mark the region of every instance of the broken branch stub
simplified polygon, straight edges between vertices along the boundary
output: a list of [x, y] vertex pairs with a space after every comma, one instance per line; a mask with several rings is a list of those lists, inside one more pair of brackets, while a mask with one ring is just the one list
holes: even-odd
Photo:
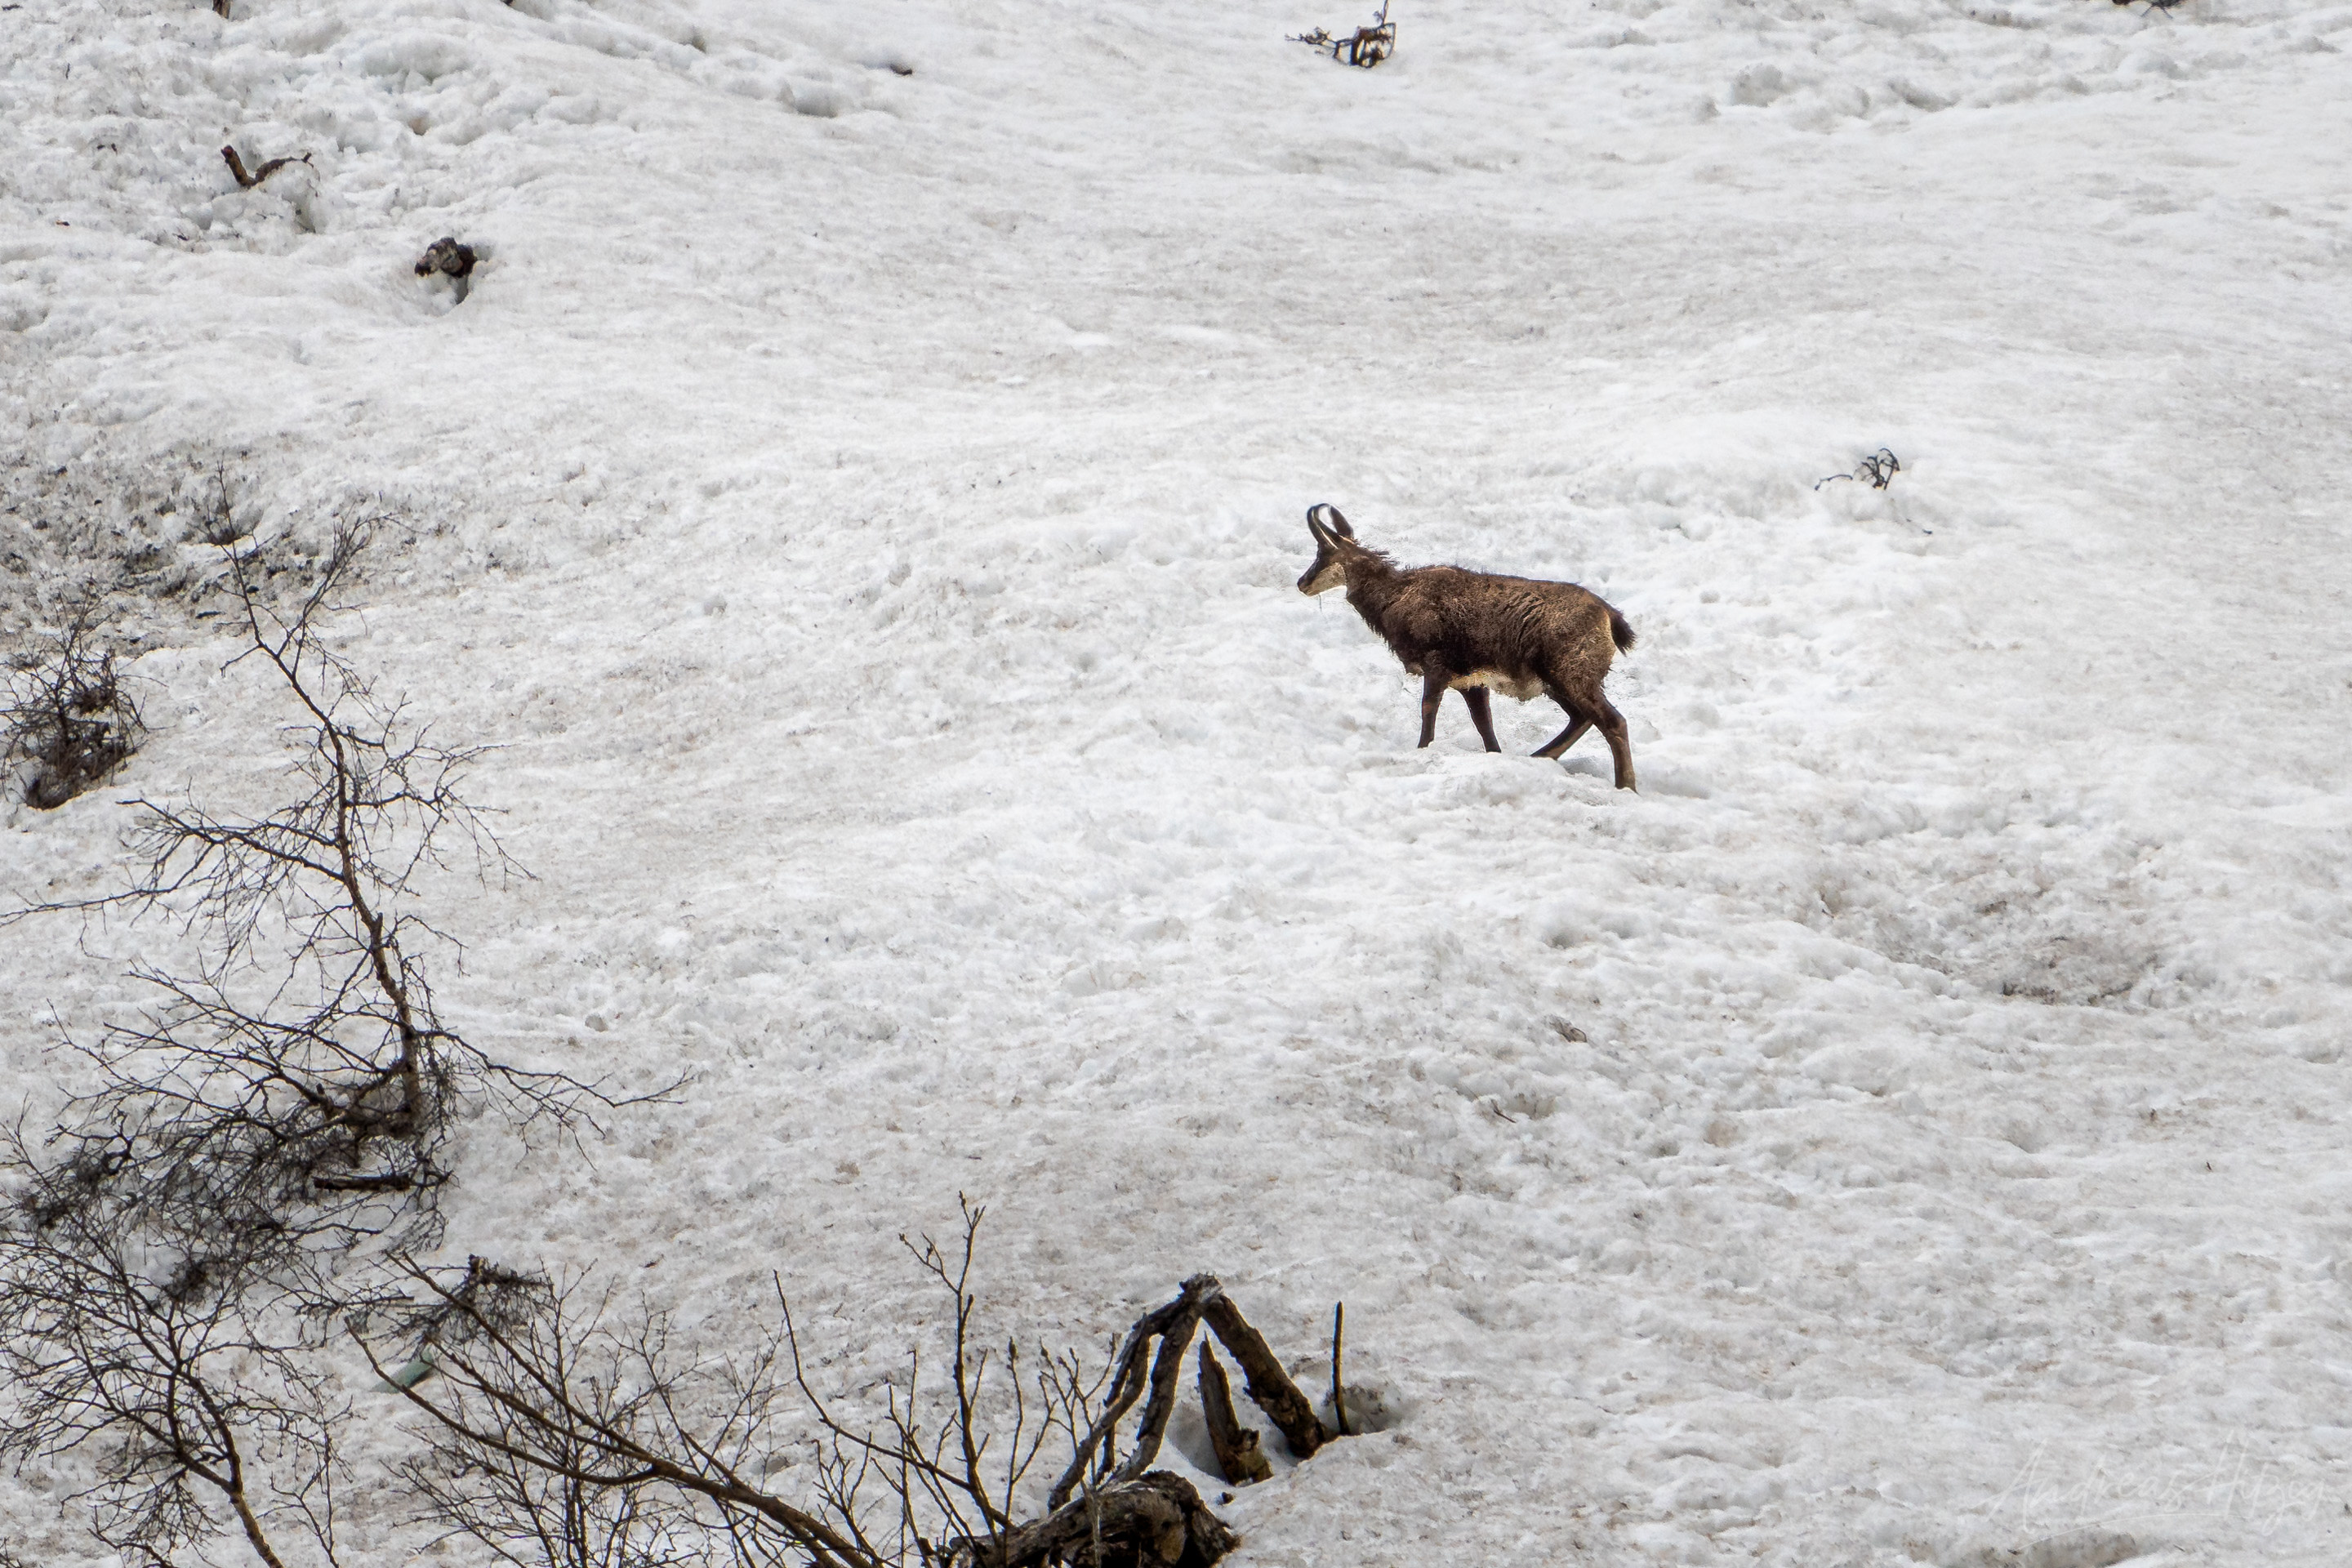
[[[1053, 1516], [1087, 1502], [1084, 1485], [1121, 1487], [1139, 1480], [1158, 1453], [1174, 1406], [1182, 1360], [1202, 1321], [1244, 1370], [1246, 1392], [1282, 1432], [1290, 1453], [1301, 1459], [1310, 1457], [1333, 1437], [1260, 1333], [1246, 1321], [1214, 1276], [1201, 1274], [1186, 1279], [1178, 1297], [1138, 1320], [1113, 1361], [1108, 1395], [1098, 1418], [1074, 1444], [1071, 1463], [1047, 1496]], [[1272, 1471], [1256, 1434], [1239, 1426], [1225, 1373], [1204, 1342], [1198, 1382], [1219, 1465], [1234, 1485], [1265, 1479]], [[1118, 1427], [1139, 1400], [1143, 1405], [1133, 1447], [1123, 1461], [1118, 1458]]]
[[1199, 1389], [1209, 1435], [1221, 1473], [1229, 1484], [1243, 1486], [1268, 1479], [1272, 1473], [1270, 1461], [1261, 1448], [1257, 1431], [1242, 1426], [1234, 1411], [1228, 1380], [1210, 1344], [1204, 1341], [1199, 1348]]
[[1244, 1370], [1246, 1394], [1281, 1430], [1289, 1451], [1300, 1460], [1310, 1457], [1332, 1436], [1323, 1426], [1311, 1404], [1295, 1384], [1262, 1336], [1242, 1316], [1235, 1305], [1220, 1292], [1205, 1305], [1202, 1316], [1212, 1331]]
[[1331, 1367], [1331, 1401], [1339, 1436], [1349, 1436], [1342, 1378], [1342, 1344], [1344, 1322], [1344, 1303], [1335, 1303], [1332, 1337]]
[[418, 277], [446, 276], [450, 279], [456, 303], [463, 304], [470, 293], [470, 277], [478, 258], [474, 247], [445, 236], [432, 244], [415, 265], [414, 270]]

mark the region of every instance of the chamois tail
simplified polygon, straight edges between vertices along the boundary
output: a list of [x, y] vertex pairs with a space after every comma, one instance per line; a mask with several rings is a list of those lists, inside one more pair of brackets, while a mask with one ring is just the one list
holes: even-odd
[[1620, 612], [1612, 607], [1609, 610], [1609, 616], [1612, 637], [1615, 646], [1620, 651], [1630, 651], [1635, 645], [1637, 638], [1633, 628]]

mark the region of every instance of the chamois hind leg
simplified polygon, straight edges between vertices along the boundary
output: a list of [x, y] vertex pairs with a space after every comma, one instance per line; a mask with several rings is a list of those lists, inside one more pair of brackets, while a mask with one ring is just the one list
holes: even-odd
[[1491, 718], [1489, 691], [1484, 687], [1465, 687], [1461, 691], [1487, 752], [1499, 752], [1502, 749], [1496, 736]]
[[1437, 718], [1444, 696], [1448, 688], [1449, 677], [1444, 668], [1433, 660], [1425, 666], [1423, 694], [1421, 706], [1422, 723], [1418, 746], [1425, 749], [1433, 743]]
[[1593, 727], [1594, 719], [1555, 687], [1548, 692], [1568, 713], [1571, 721], [1570, 724], [1533, 754], [1539, 758], [1557, 759], [1576, 743], [1587, 731]]
[[1630, 791], [1636, 790], [1635, 777], [1627, 728], [1622, 714], [1603, 699], [1598, 699], [1598, 723], [1610, 747], [1613, 760], [1615, 787]]

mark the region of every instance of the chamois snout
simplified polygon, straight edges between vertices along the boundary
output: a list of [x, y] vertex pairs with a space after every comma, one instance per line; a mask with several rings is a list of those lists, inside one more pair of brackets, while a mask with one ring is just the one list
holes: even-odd
[[1345, 566], [1336, 561], [1328, 562], [1319, 559], [1299, 578], [1297, 587], [1302, 594], [1311, 596], [1346, 586]]
[[1297, 584], [1301, 594], [1313, 596], [1348, 584], [1342, 540], [1352, 542], [1352, 531], [1343, 515], [1328, 503], [1320, 503], [1307, 510], [1307, 521], [1318, 549], [1315, 560]]

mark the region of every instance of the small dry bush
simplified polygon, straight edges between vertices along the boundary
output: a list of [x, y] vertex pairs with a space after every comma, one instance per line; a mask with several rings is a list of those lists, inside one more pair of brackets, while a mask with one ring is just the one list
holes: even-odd
[[135, 752], [145, 731], [137, 706], [117, 668], [115, 651], [96, 636], [86, 616], [77, 616], [59, 630], [39, 638], [13, 660], [0, 700], [0, 733], [8, 759], [31, 764], [23, 796], [27, 804], [41, 810], [53, 809], [110, 778]]

